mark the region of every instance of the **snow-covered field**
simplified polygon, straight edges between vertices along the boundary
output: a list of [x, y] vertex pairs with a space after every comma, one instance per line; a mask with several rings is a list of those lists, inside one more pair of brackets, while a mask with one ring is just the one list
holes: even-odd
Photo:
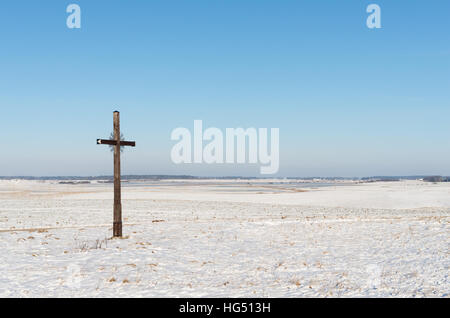
[[73, 185], [33, 181], [0, 181], [0, 297], [61, 297], [65, 296], [160, 297], [320, 297], [389, 296], [412, 297], [450, 297], [449, 269], [450, 261], [450, 184], [436, 184], [413, 181], [359, 184], [342, 182], [328, 187], [309, 185], [304, 187], [281, 183], [246, 181], [174, 181], [123, 185], [124, 239], [111, 239], [112, 207], [112, 185], [99, 183]]

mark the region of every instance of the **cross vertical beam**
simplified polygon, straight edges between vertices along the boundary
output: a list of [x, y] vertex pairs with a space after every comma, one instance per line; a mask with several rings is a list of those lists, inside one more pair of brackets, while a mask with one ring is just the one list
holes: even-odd
[[114, 111], [113, 115], [114, 137], [116, 144], [114, 147], [114, 212], [113, 233], [113, 237], [122, 237], [122, 216], [121, 193], [121, 180], [120, 157], [120, 114], [118, 111]]
[[113, 135], [114, 139], [112, 140], [97, 139], [97, 144], [102, 144], [109, 145], [114, 147], [114, 206], [113, 213], [114, 211], [113, 224], [113, 237], [122, 237], [122, 216], [121, 193], [121, 174], [120, 161], [121, 147], [128, 146], [135, 147], [136, 143], [133, 141], [122, 141], [120, 137], [121, 136], [120, 129], [120, 114], [118, 111], [114, 111], [113, 116], [113, 127], [114, 131]]

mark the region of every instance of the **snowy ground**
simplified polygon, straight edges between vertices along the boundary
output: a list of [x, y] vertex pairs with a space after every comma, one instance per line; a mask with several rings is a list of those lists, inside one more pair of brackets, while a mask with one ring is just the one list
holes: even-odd
[[360, 184], [339, 184], [329, 187], [293, 187], [288, 184], [220, 181], [162, 182], [153, 184], [125, 185], [123, 191], [124, 239], [111, 239], [112, 203], [112, 184], [63, 185], [56, 182], [18, 181], [0, 181], [0, 297], [126, 296], [163, 297], [308, 297], [317, 296], [352, 297], [357, 296], [450, 297], [449, 267], [450, 263], [450, 184], [436, 184], [413, 181]]

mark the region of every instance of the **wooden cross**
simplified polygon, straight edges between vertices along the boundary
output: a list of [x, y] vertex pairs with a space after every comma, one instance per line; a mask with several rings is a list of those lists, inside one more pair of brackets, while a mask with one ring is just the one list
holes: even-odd
[[121, 194], [121, 183], [120, 160], [120, 146], [128, 146], [135, 147], [136, 143], [133, 141], [124, 141], [120, 140], [120, 115], [118, 111], [114, 111], [113, 116], [114, 138], [115, 139], [111, 140], [97, 139], [97, 144], [101, 144], [112, 145], [114, 146], [114, 208], [113, 231], [113, 237], [122, 237], [122, 217]]

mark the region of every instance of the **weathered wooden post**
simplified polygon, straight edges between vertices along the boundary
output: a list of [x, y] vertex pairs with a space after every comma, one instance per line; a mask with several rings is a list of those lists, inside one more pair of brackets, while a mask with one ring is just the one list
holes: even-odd
[[113, 116], [114, 140], [97, 139], [97, 144], [105, 144], [114, 146], [114, 204], [113, 233], [113, 237], [122, 237], [122, 216], [121, 193], [121, 177], [120, 160], [121, 146], [130, 146], [135, 147], [135, 141], [121, 141], [120, 126], [120, 114], [118, 111], [114, 111]]
[[120, 157], [120, 114], [117, 110], [113, 114], [114, 137], [116, 144], [114, 147], [114, 212], [113, 233], [113, 237], [122, 237], [122, 217], [121, 194], [121, 180]]

